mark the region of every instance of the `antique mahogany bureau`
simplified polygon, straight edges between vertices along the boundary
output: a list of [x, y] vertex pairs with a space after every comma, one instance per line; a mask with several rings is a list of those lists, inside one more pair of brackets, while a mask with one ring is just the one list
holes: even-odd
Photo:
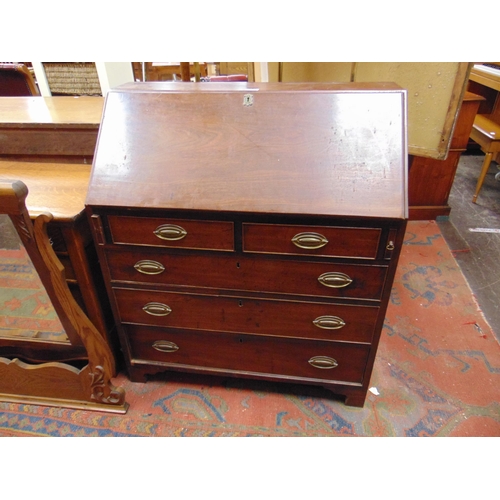
[[406, 92], [393, 84], [151, 83], [128, 84], [114, 89], [107, 96], [86, 200], [86, 204], [129, 375], [133, 381], [147, 380], [145, 376], [168, 370], [175, 370], [324, 386], [343, 396], [347, 405], [363, 406], [367, 391], [406, 225], [407, 209]]

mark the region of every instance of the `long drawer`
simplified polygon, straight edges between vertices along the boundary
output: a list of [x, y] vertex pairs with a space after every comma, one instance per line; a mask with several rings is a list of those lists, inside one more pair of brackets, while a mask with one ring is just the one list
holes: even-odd
[[364, 265], [322, 262], [313, 262], [262, 258], [256, 259], [249, 257], [233, 255], [206, 255], [188, 256], [159, 252], [115, 251], [108, 249], [106, 254], [112, 281], [119, 282], [151, 283], [195, 287], [206, 287], [214, 289], [239, 290], [324, 297], [335, 297], [377, 300], [381, 298], [388, 266], [378, 265]]
[[307, 255], [353, 258], [376, 259], [381, 233], [381, 228], [362, 228], [288, 225], [243, 223], [243, 251], [248, 252], [276, 254]]
[[123, 325], [129, 341], [132, 361], [155, 362], [165, 363], [165, 367], [176, 366], [180, 369], [186, 368], [226, 372], [275, 375], [283, 379], [287, 378], [346, 382], [361, 384], [370, 350], [369, 346], [362, 344], [347, 344], [318, 341], [213, 332], [209, 334], [195, 331], [180, 331], [138, 326]]
[[370, 343], [375, 329], [379, 308], [375, 306], [362, 306], [340, 305], [328, 303], [307, 303], [291, 301], [212, 296], [118, 288], [114, 290], [121, 322], [128, 323], [208, 331], [234, 332], [302, 338]]

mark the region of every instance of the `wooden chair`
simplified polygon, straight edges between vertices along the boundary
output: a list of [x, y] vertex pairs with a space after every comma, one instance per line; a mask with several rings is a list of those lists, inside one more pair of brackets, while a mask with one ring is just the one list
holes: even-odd
[[497, 155], [500, 151], [500, 125], [495, 116], [478, 114], [475, 119], [470, 138], [476, 142], [480, 147], [485, 156], [477, 183], [475, 192], [472, 200], [475, 204], [490, 166], [492, 160], [496, 160]]
[[[46, 226], [53, 216], [49, 214], [40, 214], [32, 224], [25, 202], [29, 190], [22, 181], [0, 181], [0, 213], [9, 216], [49, 296], [67, 335], [67, 344], [19, 337], [10, 338], [4, 334], [0, 340], [0, 401], [18, 402], [125, 413], [127, 409], [124, 390], [113, 386], [111, 379], [115, 374], [115, 361], [108, 345], [101, 334], [82, 311], [71, 294], [65, 279], [63, 266], [55, 254], [47, 237]], [[81, 360], [69, 365], [68, 360]], [[81, 369], [77, 366], [82, 364], [86, 364]]]
[[33, 77], [30, 71], [24, 64], [8, 63], [0, 63], [0, 96], [39, 96], [40, 93]]

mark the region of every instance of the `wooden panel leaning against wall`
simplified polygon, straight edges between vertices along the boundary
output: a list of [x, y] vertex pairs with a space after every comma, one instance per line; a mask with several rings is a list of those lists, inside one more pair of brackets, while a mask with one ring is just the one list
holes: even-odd
[[464, 100], [468, 77], [472, 64], [468, 63], [404, 63], [390, 63], [330, 62], [324, 63], [306, 62], [286, 62], [284, 63], [268, 63], [270, 81], [301, 81], [372, 82], [393, 81], [408, 90], [408, 149], [411, 156], [409, 186], [410, 219], [434, 219], [439, 216], [447, 216], [450, 212], [448, 197], [453, 182], [460, 153], [464, 151], [478, 104], [473, 96], [469, 96]]

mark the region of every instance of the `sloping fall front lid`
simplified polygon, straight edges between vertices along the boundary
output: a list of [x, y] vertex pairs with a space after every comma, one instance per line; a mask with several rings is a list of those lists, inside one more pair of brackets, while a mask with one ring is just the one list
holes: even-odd
[[171, 83], [131, 83], [110, 91], [106, 100], [86, 202], [94, 206], [174, 209], [403, 218], [407, 218], [406, 92], [394, 84], [355, 84]]

